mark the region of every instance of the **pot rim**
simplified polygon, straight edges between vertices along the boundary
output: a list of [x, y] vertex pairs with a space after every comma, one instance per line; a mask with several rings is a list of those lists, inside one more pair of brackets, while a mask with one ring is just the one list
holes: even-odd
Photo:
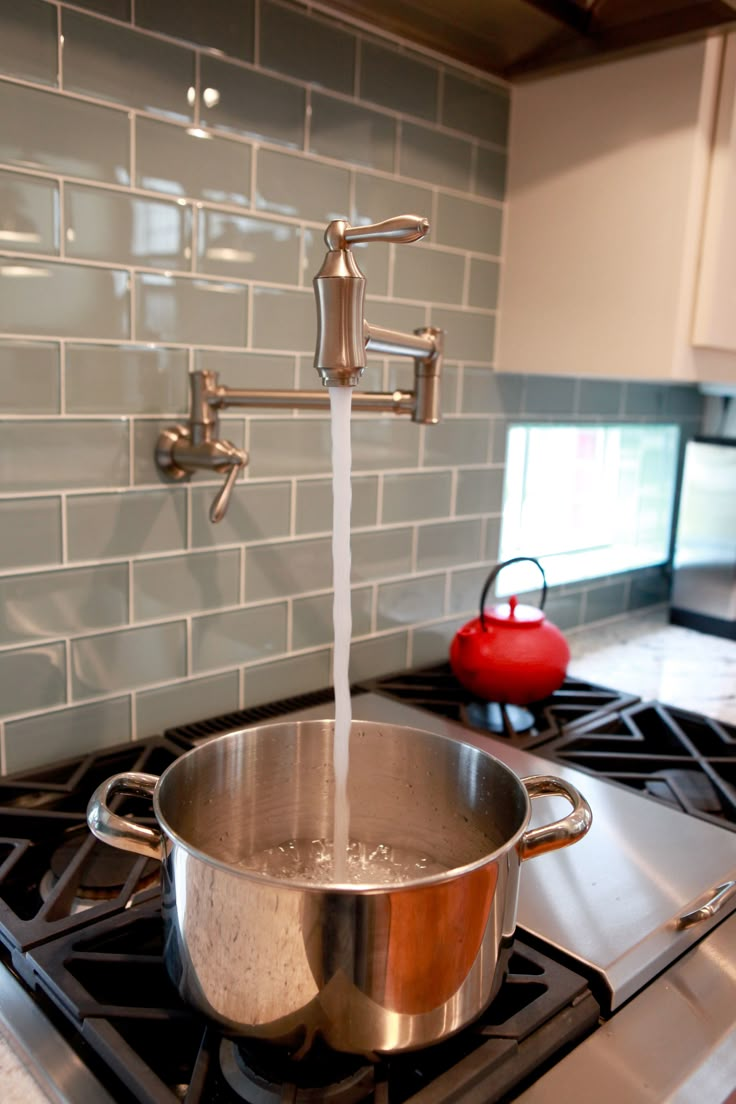
[[[524, 810], [519, 829], [495, 850], [472, 862], [442, 872], [392, 884], [381, 883], [315, 882], [292, 878], [280, 878], [247, 869], [217, 858], [183, 838], [168, 822], [161, 812], [160, 793], [165, 777], [185, 760], [218, 742], [234, 739], [255, 730], [275, 736], [286, 725], [302, 724], [335, 726], [333, 717], [288, 721], [277, 721], [266, 724], [249, 726], [224, 733], [192, 748], [167, 766], [157, 780], [152, 800], [154, 812], [161, 829], [170, 841], [183, 849], [194, 858], [229, 874], [263, 886], [316, 894], [335, 893], [342, 896], [391, 894], [440, 884], [458, 879], [486, 866], [517, 846], [527, 828], [531, 815], [531, 800], [522, 780], [510, 767], [484, 749], [446, 735], [406, 725], [391, 725], [392, 729], [409, 731], [436, 740], [466, 747], [482, 757], [492, 762], [513, 780], [523, 796]], [[351, 725], [367, 725], [371, 727], [385, 727], [382, 722], [353, 719]]]

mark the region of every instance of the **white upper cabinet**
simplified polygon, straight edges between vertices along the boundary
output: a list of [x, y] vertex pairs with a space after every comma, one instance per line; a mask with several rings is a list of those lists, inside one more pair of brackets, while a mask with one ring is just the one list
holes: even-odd
[[736, 34], [731, 34], [726, 42], [717, 119], [715, 131], [703, 235], [703, 244], [694, 322], [693, 339], [695, 345], [711, 349], [736, 351]]
[[508, 209], [500, 306], [497, 364], [499, 371], [686, 381], [736, 381], [736, 116], [734, 112], [736, 53], [732, 34], [724, 69], [724, 37], [716, 37], [515, 86], [512, 93]]

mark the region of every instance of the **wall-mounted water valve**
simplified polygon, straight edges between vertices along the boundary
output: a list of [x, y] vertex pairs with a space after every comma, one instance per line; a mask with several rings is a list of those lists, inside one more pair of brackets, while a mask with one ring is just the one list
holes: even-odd
[[[351, 249], [352, 244], [377, 240], [411, 243], [423, 237], [430, 227], [426, 219], [406, 214], [374, 225], [353, 227], [341, 220], [332, 221], [324, 234], [328, 252], [314, 282], [317, 305], [317, 344], [314, 362], [324, 386], [355, 386], [366, 364], [366, 351], [381, 355], [413, 357], [415, 365], [414, 391], [355, 392], [351, 398], [354, 410], [410, 415], [415, 422], [433, 425], [440, 420], [439, 397], [444, 331], [431, 327], [420, 328], [410, 335], [369, 325], [363, 317], [366, 280], [358, 267]], [[329, 398], [326, 391], [255, 390], [221, 387], [217, 373], [197, 370], [190, 375], [191, 403], [189, 422], [165, 428], [159, 436], [155, 455], [156, 463], [164, 475], [175, 480], [185, 479], [198, 469], [226, 473], [226, 479], [211, 508], [210, 517], [214, 523], [223, 518], [237, 477], [249, 460], [246, 452], [219, 438], [219, 411], [228, 407], [329, 409]]]

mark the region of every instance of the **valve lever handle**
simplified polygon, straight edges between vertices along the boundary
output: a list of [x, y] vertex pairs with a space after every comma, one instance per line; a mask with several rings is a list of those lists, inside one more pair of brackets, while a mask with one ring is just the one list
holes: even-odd
[[427, 219], [414, 215], [400, 215], [378, 223], [361, 226], [349, 227], [344, 230], [344, 241], [349, 245], [374, 241], [394, 241], [404, 243], [410, 243], [421, 239], [429, 232], [429, 223]]
[[222, 520], [227, 510], [234, 485], [238, 475], [244, 466], [244, 463], [234, 463], [230, 468], [227, 474], [224, 484], [216, 496], [212, 503], [209, 516], [212, 523], [217, 523]]

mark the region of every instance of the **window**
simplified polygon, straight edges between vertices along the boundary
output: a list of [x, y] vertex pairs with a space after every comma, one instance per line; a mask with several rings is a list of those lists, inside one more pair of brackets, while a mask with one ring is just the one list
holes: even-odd
[[[508, 437], [500, 547], [500, 560], [520, 555], [534, 556], [542, 562], [549, 584], [557, 584], [659, 564], [667, 560], [669, 555], [680, 431], [676, 425], [551, 425], [529, 424], [510, 427]], [[504, 571], [499, 578], [503, 594], [537, 587], [540, 579], [533, 565], [518, 565]]]

